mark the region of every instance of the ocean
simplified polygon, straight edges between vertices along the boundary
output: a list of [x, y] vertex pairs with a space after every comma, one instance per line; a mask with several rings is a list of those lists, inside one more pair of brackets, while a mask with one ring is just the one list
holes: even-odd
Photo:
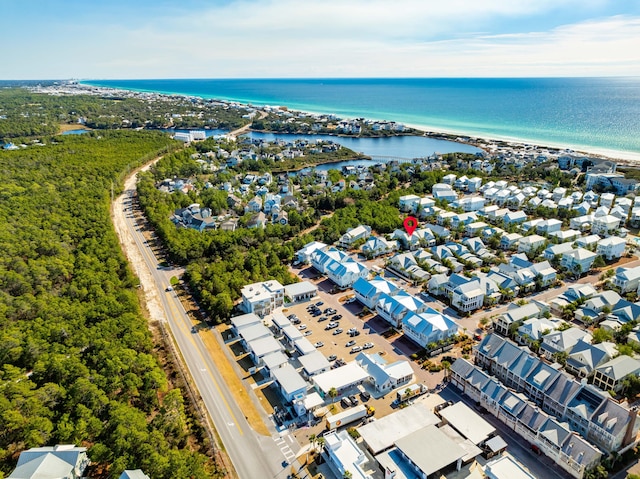
[[223, 80], [205, 79], [135, 80], [105, 80], [83, 81], [84, 84], [130, 90], [189, 95], [235, 101], [257, 105], [281, 105], [292, 109], [318, 113], [332, 113], [345, 118], [365, 118], [396, 121], [429, 131], [451, 133], [493, 139], [500, 139], [593, 152], [621, 158], [640, 158], [640, 78], [573, 78], [379, 79], [252, 79]]

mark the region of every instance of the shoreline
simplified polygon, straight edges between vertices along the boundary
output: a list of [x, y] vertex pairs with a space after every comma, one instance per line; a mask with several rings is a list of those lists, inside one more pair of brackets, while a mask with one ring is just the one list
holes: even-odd
[[[453, 136], [457, 138], [434, 138], [471, 145], [486, 151], [486, 147], [481, 146], [480, 142], [488, 144], [499, 142], [509, 143], [509, 146], [518, 147], [532, 146], [540, 149], [557, 150], [570, 150], [566, 154], [590, 156], [628, 163], [627, 166], [640, 166], [640, 152], [631, 152], [579, 145], [563, 144], [552, 142], [541, 143], [535, 140], [504, 136], [499, 135], [495, 136], [479, 133], [467, 132], [432, 126], [371, 117], [367, 116], [367, 120], [378, 121], [395, 121], [415, 130], [420, 134], [416, 135], [391, 135], [386, 137], [397, 136]], [[286, 107], [289, 111], [315, 115], [329, 115], [331, 112], [291, 108], [286, 105], [274, 105], [266, 103], [234, 99], [202, 94], [189, 94], [142, 89], [130, 89], [119, 87], [98, 86], [79, 81], [78, 85], [85, 88], [97, 88], [106, 90], [175, 96], [187, 98], [191, 97], [212, 100], [258, 108], [270, 107], [275, 108]], [[363, 117], [340, 116], [341, 119], [350, 120]], [[279, 132], [259, 130], [254, 130], [277, 134]], [[359, 138], [358, 136], [344, 135], [344, 137]]]

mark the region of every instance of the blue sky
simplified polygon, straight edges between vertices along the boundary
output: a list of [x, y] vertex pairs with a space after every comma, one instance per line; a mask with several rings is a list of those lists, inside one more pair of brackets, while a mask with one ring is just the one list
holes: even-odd
[[392, 77], [591, 76], [640, 76], [640, 0], [393, 0], [172, 0], [2, 0], [2, 25], [0, 39], [4, 52], [0, 79], [217, 78]]

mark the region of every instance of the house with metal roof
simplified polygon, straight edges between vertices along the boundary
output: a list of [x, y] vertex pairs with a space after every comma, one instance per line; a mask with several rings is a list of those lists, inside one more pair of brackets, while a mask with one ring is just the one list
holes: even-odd
[[593, 380], [593, 384], [604, 391], [614, 390], [617, 393], [621, 391], [623, 387], [623, 382], [628, 376], [633, 375], [637, 376], [640, 372], [640, 361], [625, 355], [621, 355], [595, 368]]
[[293, 402], [294, 400], [303, 398], [306, 394], [308, 388], [308, 384], [304, 379], [295, 369], [291, 364], [285, 364], [278, 368], [272, 371], [272, 375], [281, 393], [287, 402]]
[[90, 461], [87, 455], [85, 447], [77, 447], [73, 445], [57, 445], [32, 448], [20, 453], [16, 467], [8, 477], [8, 479], [79, 479], [83, 477], [83, 474]]
[[420, 313], [426, 310], [427, 306], [425, 302], [403, 290], [399, 290], [391, 295], [382, 293], [376, 305], [376, 310], [382, 318], [396, 328], [400, 328], [403, 320], [408, 313]]
[[397, 285], [379, 276], [369, 280], [360, 277], [353, 285], [353, 288], [356, 299], [366, 306], [371, 309], [375, 308], [377, 302], [382, 294], [392, 295], [399, 291], [400, 289]]
[[369, 354], [365, 353], [361, 353], [355, 358], [359, 365], [369, 374], [369, 378], [376, 391], [380, 393], [386, 393], [402, 387], [406, 386], [414, 381], [414, 372], [409, 362], [405, 360], [399, 360], [390, 364], [378, 353]]
[[365, 471], [370, 467], [365, 468], [368, 458], [351, 437], [347, 431], [332, 431], [324, 435], [324, 447], [328, 465], [336, 477], [345, 477], [345, 472], [349, 470], [351, 479], [372, 479], [372, 476]]
[[549, 360], [553, 360], [555, 353], [570, 353], [572, 349], [579, 340], [591, 341], [591, 336], [588, 332], [576, 327], [572, 327], [562, 331], [556, 331], [544, 336], [542, 343], [541, 342], [539, 353]]
[[587, 341], [580, 339], [572, 349], [567, 359], [565, 366], [565, 370], [570, 373], [579, 378], [586, 378], [591, 377], [597, 367], [605, 363], [618, 354], [614, 343], [605, 342], [596, 344], [591, 344]]
[[122, 473], [119, 477], [119, 479], [150, 479], [142, 470], [138, 469], [134, 470], [126, 470], [122, 472]]
[[410, 339], [424, 348], [429, 344], [442, 340], [457, 334], [458, 330], [458, 326], [453, 319], [431, 308], [427, 308], [424, 312], [407, 314], [402, 321], [402, 329], [405, 335]]
[[613, 285], [620, 290], [621, 294], [632, 291], [636, 291], [640, 284], [640, 266], [632, 268], [628, 268], [620, 267], [616, 269], [616, 273], [612, 281]]

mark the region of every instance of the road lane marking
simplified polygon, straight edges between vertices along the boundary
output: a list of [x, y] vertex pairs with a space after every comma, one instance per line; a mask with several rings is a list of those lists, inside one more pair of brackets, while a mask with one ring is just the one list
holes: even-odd
[[[187, 326], [185, 326], [183, 319], [177, 320], [175, 317], [182, 318], [178, 309], [173, 300], [178, 298], [174, 296], [168, 300], [169, 306], [178, 327], [180, 329], [184, 332], [191, 329]], [[231, 417], [236, 424], [239, 424], [224, 395], [220, 386], [214, 376], [209, 372], [208, 376], [211, 380], [216, 388]], [[200, 349], [197, 345], [192, 334], [185, 334], [186, 339], [192, 343], [197, 353], [200, 357], [203, 363], [207, 363]], [[238, 430], [242, 436], [244, 434], [243, 429], [238, 425]], [[184, 314], [188, 317], [187, 313]]]
[[[168, 299], [167, 302], [171, 310], [164, 313], [168, 314], [172, 314], [176, 325], [183, 333], [188, 329], [190, 332], [190, 327], [185, 325], [184, 320], [174, 302], [178, 295]], [[144, 242], [136, 241], [138, 249], [142, 254], [146, 264], [150, 271], [152, 278], [156, 281], [153, 274], [154, 265], [158, 262], [157, 258], [147, 250], [147, 246]], [[238, 424], [234, 414], [215, 377], [210, 372], [209, 378], [213, 383], [217, 390], [225, 406], [234, 422]], [[207, 363], [202, 353], [191, 334], [184, 334], [185, 338], [192, 343], [203, 362]], [[141, 235], [144, 238], [141, 232], [131, 231], [134, 238], [139, 240]], [[238, 430], [241, 435], [244, 435], [243, 429], [238, 425]], [[184, 314], [188, 317], [186, 311]]]

